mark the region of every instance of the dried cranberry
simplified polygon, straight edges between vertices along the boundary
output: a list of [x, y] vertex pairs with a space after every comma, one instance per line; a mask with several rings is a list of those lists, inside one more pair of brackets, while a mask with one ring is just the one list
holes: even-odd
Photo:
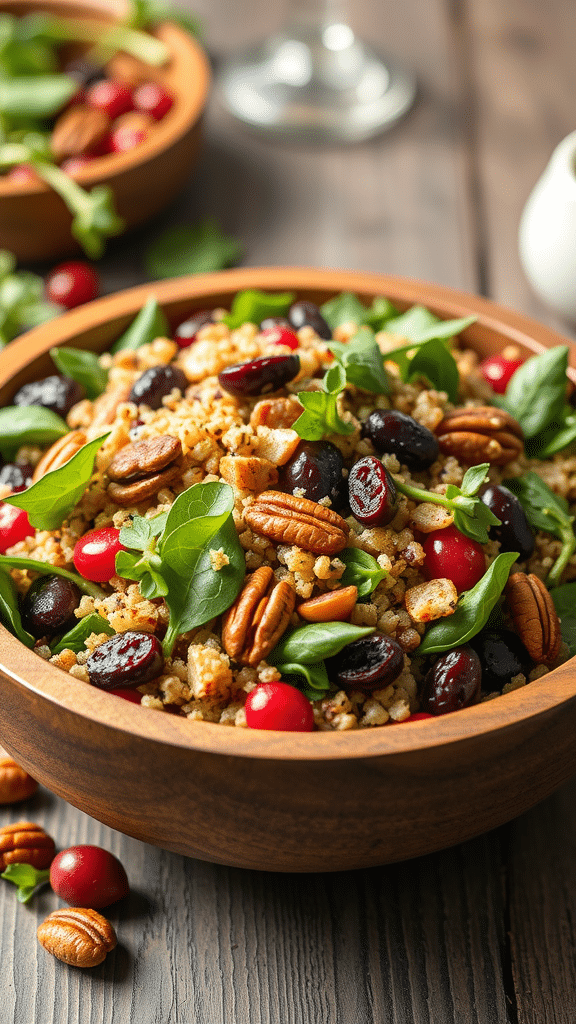
[[52, 375], [40, 380], [31, 382], [22, 386], [14, 395], [13, 404], [17, 406], [39, 406], [49, 409], [64, 418], [73, 406], [84, 398], [86, 394], [85, 388], [73, 379], [62, 375]]
[[426, 675], [423, 688], [421, 705], [423, 710], [437, 716], [452, 712], [475, 703], [479, 694], [482, 674], [480, 659], [471, 646], [463, 645], [441, 655]]
[[200, 329], [210, 323], [214, 323], [214, 310], [201, 310], [194, 313], [177, 327], [174, 333], [174, 339], [180, 348], [185, 348], [190, 346], [196, 339], [197, 334]]
[[289, 328], [276, 326], [266, 328], [260, 332], [263, 340], [269, 345], [285, 346], [294, 351], [299, 348], [299, 340], [296, 334]]
[[183, 394], [188, 385], [188, 379], [182, 370], [171, 364], [154, 366], [148, 369], [134, 382], [128, 399], [137, 405], [145, 405], [154, 410], [159, 409], [162, 405], [163, 398], [168, 396], [177, 387]]
[[493, 391], [498, 394], [504, 394], [511, 378], [523, 363], [523, 359], [506, 359], [502, 354], [496, 354], [487, 358], [480, 363], [480, 371], [484, 377], [491, 386]]
[[519, 674], [527, 675], [532, 667], [532, 662], [527, 651], [519, 637], [510, 630], [495, 631], [484, 630], [471, 640], [471, 644], [479, 656], [482, 669], [482, 687], [487, 692], [500, 691], [515, 676]]
[[411, 417], [397, 410], [374, 410], [362, 425], [362, 436], [369, 439], [380, 454], [394, 454], [400, 462], [412, 470], [419, 471], [426, 469], [435, 461], [439, 453], [438, 440], [432, 432]]
[[392, 478], [380, 460], [373, 456], [366, 456], [354, 464], [348, 476], [348, 498], [351, 512], [358, 522], [369, 527], [383, 526], [390, 522], [396, 514], [397, 496], [396, 489]]
[[263, 356], [247, 362], [229, 366], [220, 372], [218, 376], [221, 387], [226, 391], [238, 397], [257, 396], [276, 391], [295, 378], [300, 370], [300, 361], [298, 355], [279, 355], [277, 356]]
[[402, 672], [404, 665], [404, 653], [398, 642], [385, 634], [376, 633], [350, 643], [336, 656], [325, 660], [329, 678], [339, 687], [348, 690], [365, 690], [369, 691], [385, 687], [394, 681]]
[[27, 488], [31, 481], [34, 470], [34, 466], [27, 464], [20, 465], [13, 463], [6, 463], [0, 470], [0, 486], [5, 486], [9, 487], [12, 493], [17, 493]]
[[452, 581], [458, 592], [468, 590], [475, 586], [485, 573], [486, 566], [483, 548], [479, 543], [461, 533], [455, 526], [451, 525], [445, 529], [431, 532], [423, 545], [425, 556], [424, 572], [428, 579], [448, 578]]
[[257, 685], [248, 696], [245, 707], [248, 728], [270, 730], [308, 732], [314, 729], [314, 715], [311, 703], [300, 690], [284, 682], [271, 682]]
[[88, 105], [104, 112], [113, 120], [133, 108], [132, 94], [128, 87], [119, 82], [108, 79], [104, 79], [94, 83], [88, 90], [86, 96], [86, 101]]
[[22, 603], [22, 621], [25, 628], [36, 638], [49, 637], [65, 632], [76, 623], [74, 612], [80, 603], [81, 593], [77, 585], [72, 581], [58, 575], [45, 575], [36, 579], [27, 592]]
[[302, 327], [306, 326], [310, 326], [320, 338], [327, 340], [332, 338], [332, 331], [316, 305], [310, 301], [300, 300], [292, 304], [288, 312], [288, 318], [290, 325], [294, 330], [298, 330]]
[[480, 489], [479, 496], [501, 522], [502, 526], [491, 526], [490, 531], [491, 535], [500, 541], [500, 551], [518, 551], [522, 560], [529, 558], [534, 552], [535, 540], [523, 507], [516, 495], [501, 485], [486, 484]]
[[90, 683], [104, 690], [139, 686], [159, 676], [163, 670], [164, 658], [160, 641], [152, 634], [131, 630], [115, 635], [95, 649], [86, 662]]
[[326, 497], [330, 498], [332, 508], [339, 512], [347, 503], [347, 493], [346, 482], [343, 476], [344, 462], [341, 452], [333, 443], [324, 440], [313, 442], [301, 442], [292, 457], [284, 466], [280, 475], [279, 488], [292, 494], [296, 488], [301, 489], [304, 497], [316, 502]]

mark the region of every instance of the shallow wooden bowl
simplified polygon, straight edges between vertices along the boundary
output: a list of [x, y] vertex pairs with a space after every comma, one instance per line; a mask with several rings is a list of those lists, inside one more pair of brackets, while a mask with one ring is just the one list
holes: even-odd
[[[74, 180], [87, 190], [98, 184], [108, 185], [114, 193], [116, 209], [128, 229], [145, 222], [162, 210], [184, 186], [199, 155], [201, 142], [201, 118], [207, 99], [211, 76], [207, 58], [199, 43], [174, 24], [165, 22], [154, 32], [167, 46], [172, 56], [170, 62], [162, 72], [162, 81], [175, 100], [172, 108], [141, 145], [129, 152], [101, 157], [74, 175]], [[81, 251], [70, 230], [72, 219], [62, 199], [44, 183], [33, 184], [8, 180], [0, 175], [0, 248], [10, 250], [22, 261], [51, 260]], [[124, 0], [0, 0], [0, 11], [18, 15], [34, 10], [48, 11], [62, 16], [98, 18], [110, 22], [124, 9]]]
[[[357, 868], [414, 857], [460, 842], [507, 821], [539, 801], [576, 771], [576, 674], [574, 660], [526, 687], [481, 705], [435, 719], [352, 732], [296, 734], [235, 729], [148, 710], [81, 683], [45, 663], [0, 626], [0, 738], [17, 762], [58, 795], [114, 828], [176, 852], [229, 865], [279, 871], [319, 871]], [[22, 337], [0, 354], [0, 405], [8, 404], [17, 387], [49, 371], [48, 348], [62, 343], [105, 351], [152, 293], [176, 323], [191, 310], [229, 304], [237, 289], [291, 290], [318, 303], [343, 290], [355, 291], [365, 302], [384, 294], [401, 308], [421, 302], [443, 318], [477, 315], [477, 322], [466, 330], [464, 339], [484, 356], [514, 342], [529, 354], [567, 341], [547, 328], [483, 299], [411, 280], [341, 271], [275, 268], [234, 270], [139, 287], [86, 305]]]

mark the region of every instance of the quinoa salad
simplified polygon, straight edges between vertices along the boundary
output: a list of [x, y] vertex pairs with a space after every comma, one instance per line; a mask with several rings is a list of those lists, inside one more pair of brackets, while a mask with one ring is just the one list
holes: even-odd
[[153, 297], [103, 356], [72, 348], [52, 349], [53, 374], [20, 387], [0, 416], [0, 619], [11, 632], [42, 658], [69, 674], [71, 687], [94, 686], [157, 711], [230, 726], [295, 731], [365, 729], [451, 713], [536, 682], [576, 652], [576, 415], [571, 404], [567, 345], [528, 358], [512, 345], [483, 361], [464, 340], [474, 317], [445, 322], [420, 305], [400, 312], [383, 296], [369, 304], [346, 292], [318, 306], [293, 294], [250, 291], [237, 294], [229, 309], [199, 309], [171, 327]]

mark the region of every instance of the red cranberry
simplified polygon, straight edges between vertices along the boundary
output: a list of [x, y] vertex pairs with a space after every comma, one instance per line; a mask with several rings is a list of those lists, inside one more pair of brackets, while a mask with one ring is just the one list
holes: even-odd
[[12, 167], [5, 176], [6, 180], [17, 181], [27, 184], [34, 185], [39, 185], [41, 181], [34, 168], [29, 165], [24, 164], [20, 164]]
[[233, 365], [222, 370], [218, 377], [221, 386], [225, 391], [238, 397], [255, 396], [266, 394], [277, 390], [296, 377], [300, 369], [300, 361], [297, 355], [280, 355], [276, 356], [263, 356], [247, 362]]
[[149, 368], [135, 381], [129, 395], [129, 400], [137, 405], [145, 405], [154, 410], [161, 408], [163, 398], [168, 396], [177, 387], [183, 394], [188, 386], [188, 379], [182, 370], [171, 364], [166, 365], [157, 365]]
[[289, 328], [277, 326], [268, 327], [261, 331], [261, 335], [263, 339], [267, 344], [276, 345], [282, 345], [289, 348], [294, 352], [299, 346], [299, 341], [297, 335]]
[[132, 98], [134, 108], [148, 114], [158, 121], [162, 119], [171, 108], [173, 104], [173, 97], [156, 83], [152, 82], [148, 82], [140, 85], [133, 91]]
[[94, 159], [93, 155], [86, 154], [81, 156], [71, 157], [66, 160], [60, 165], [62, 170], [66, 172], [69, 176], [74, 177], [77, 172], [81, 171], [92, 163]]
[[491, 526], [490, 532], [500, 543], [500, 551], [518, 551], [522, 560], [529, 558], [534, 552], [535, 540], [523, 507], [516, 495], [501, 485], [486, 484], [480, 490], [479, 494], [482, 500], [500, 521], [502, 526]]
[[282, 681], [258, 684], [247, 697], [245, 709], [248, 728], [270, 730], [304, 732], [312, 731], [314, 727], [314, 718], [312, 705], [300, 690]]
[[403, 720], [411, 722], [423, 720], [433, 718], [434, 716], [428, 712], [417, 712], [410, 715], [408, 719]]
[[496, 354], [487, 358], [480, 363], [480, 371], [487, 381], [491, 386], [493, 391], [498, 394], [504, 394], [511, 378], [519, 367], [523, 364], [524, 360], [520, 359], [506, 359], [500, 354]]
[[486, 570], [483, 548], [479, 543], [461, 533], [452, 525], [445, 529], [431, 532], [423, 545], [425, 556], [424, 570], [428, 579], [448, 578], [453, 582], [458, 592], [471, 589], [482, 577]]
[[214, 323], [214, 310], [201, 310], [194, 313], [177, 327], [174, 333], [174, 339], [180, 348], [186, 348], [193, 344], [200, 329], [210, 323]]
[[341, 452], [333, 443], [324, 440], [313, 442], [301, 442], [292, 457], [281, 470], [279, 488], [293, 494], [296, 488], [301, 489], [304, 497], [316, 502], [328, 496], [331, 501], [331, 507], [338, 511], [343, 508], [347, 500], [346, 483], [343, 476], [344, 462]]
[[78, 845], [62, 851], [56, 855], [51, 864], [49, 880], [53, 890], [59, 897], [71, 906], [84, 907], [95, 909], [106, 907], [128, 895], [129, 891], [129, 884], [124, 868], [118, 859], [108, 851], [94, 845]]
[[45, 282], [45, 294], [48, 301], [61, 305], [68, 309], [81, 305], [98, 297], [100, 290], [100, 281], [97, 273], [88, 263], [81, 261], [69, 261], [56, 266], [48, 275]]
[[6, 503], [0, 503], [0, 554], [5, 554], [7, 549], [28, 537], [34, 535], [35, 531], [30, 524], [26, 511]]
[[115, 128], [109, 133], [107, 146], [109, 153], [124, 153], [136, 148], [147, 138], [147, 132], [143, 129], [138, 129], [128, 126], [122, 125]]
[[73, 558], [76, 571], [86, 579], [96, 582], [107, 582], [116, 574], [115, 563], [116, 556], [119, 551], [126, 550], [119, 541], [120, 530], [112, 527], [108, 527], [92, 531], [81, 537], [75, 545]]
[[441, 655], [426, 675], [422, 695], [422, 708], [435, 716], [452, 712], [475, 703], [479, 695], [482, 675], [480, 660], [473, 648], [468, 645], [463, 645]]
[[141, 694], [137, 689], [123, 688], [116, 688], [114, 689], [107, 690], [108, 693], [134, 703], [139, 704], [141, 703]]
[[133, 108], [132, 95], [130, 89], [121, 83], [107, 79], [103, 79], [96, 82], [87, 90], [86, 99], [88, 105], [104, 112], [113, 120], [117, 117]]
[[90, 683], [104, 690], [139, 686], [161, 675], [164, 665], [164, 658], [160, 642], [154, 635], [132, 630], [114, 635], [94, 650], [86, 662]]
[[85, 397], [85, 387], [72, 379], [62, 375], [52, 375], [40, 380], [31, 382], [22, 386], [13, 397], [13, 406], [40, 406], [51, 410], [60, 416], [65, 417], [73, 406]]
[[374, 410], [362, 425], [362, 436], [369, 438], [379, 454], [388, 453], [395, 454], [400, 463], [415, 471], [420, 471], [429, 467], [438, 457], [439, 447], [437, 438], [431, 431], [409, 416], [397, 410]]
[[27, 464], [20, 465], [13, 463], [8, 463], [0, 468], [0, 486], [8, 486], [13, 494], [23, 491], [30, 485], [34, 470], [34, 466]]
[[392, 478], [380, 460], [373, 456], [366, 456], [354, 464], [348, 476], [348, 496], [351, 513], [359, 522], [369, 527], [383, 526], [391, 522], [396, 513], [397, 493]]
[[74, 582], [58, 575], [42, 575], [35, 580], [27, 592], [22, 603], [22, 624], [37, 639], [47, 636], [53, 636], [65, 632], [77, 622], [74, 612], [81, 602], [81, 591]]
[[385, 634], [375, 633], [348, 644], [337, 656], [325, 660], [329, 678], [341, 688], [348, 690], [363, 690], [370, 691], [386, 687], [400, 675], [404, 666], [404, 653], [398, 642]]
[[304, 326], [310, 326], [320, 338], [327, 340], [332, 338], [332, 331], [316, 305], [309, 301], [301, 300], [292, 304], [288, 313], [288, 319], [291, 326], [294, 330], [298, 330]]

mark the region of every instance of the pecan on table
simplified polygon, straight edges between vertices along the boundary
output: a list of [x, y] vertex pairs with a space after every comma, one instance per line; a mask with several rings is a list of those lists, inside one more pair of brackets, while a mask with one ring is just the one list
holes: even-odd
[[336, 554], [346, 546], [349, 532], [349, 527], [345, 520], [337, 513], [323, 505], [305, 498], [277, 491], [264, 491], [244, 512], [244, 520], [252, 530], [269, 538], [276, 543], [294, 545], [317, 554]]
[[58, 439], [44, 454], [35, 467], [32, 479], [32, 484], [36, 482], [49, 472], [58, 469], [73, 457], [83, 446], [88, 439], [83, 431], [75, 430]]
[[65, 963], [79, 967], [92, 967], [102, 963], [108, 952], [117, 945], [117, 938], [114, 929], [109, 921], [95, 910], [88, 908], [67, 908], [54, 910], [38, 928], [37, 935], [39, 942], [46, 950]]
[[551, 665], [557, 660], [562, 640], [560, 622], [550, 594], [543, 582], [535, 575], [516, 572], [510, 576], [505, 588], [509, 608], [516, 629], [530, 656], [535, 662]]
[[79, 156], [92, 150], [104, 139], [111, 125], [111, 118], [104, 112], [86, 105], [75, 105], [63, 112], [57, 120], [53, 130], [50, 142], [52, 153], [57, 163], [67, 158]]
[[262, 566], [248, 577], [238, 598], [226, 614], [223, 621], [222, 638], [224, 649], [229, 656], [243, 664], [255, 667], [270, 653], [287, 628], [295, 605], [296, 595], [292, 587], [286, 582], [275, 583], [273, 571], [270, 566]]
[[0, 828], [0, 867], [3, 871], [9, 863], [27, 863], [38, 869], [47, 868], [51, 863], [55, 854], [55, 846], [54, 841], [44, 830], [41, 826], [31, 822], [17, 822]]
[[107, 471], [109, 482], [107, 486], [107, 492], [110, 498], [119, 505], [127, 507], [141, 503], [151, 498], [161, 489], [181, 477], [182, 471], [180, 440], [170, 435], [160, 435], [126, 445], [116, 455], [110, 464]]
[[19, 765], [8, 755], [4, 756], [0, 755], [0, 804], [10, 804], [20, 802], [30, 797], [38, 788], [38, 783]]
[[523, 432], [518, 422], [507, 411], [488, 406], [460, 408], [446, 414], [435, 430], [440, 448], [445, 455], [454, 456], [460, 461], [469, 465], [475, 465], [487, 462], [496, 465], [506, 465], [523, 452]]

